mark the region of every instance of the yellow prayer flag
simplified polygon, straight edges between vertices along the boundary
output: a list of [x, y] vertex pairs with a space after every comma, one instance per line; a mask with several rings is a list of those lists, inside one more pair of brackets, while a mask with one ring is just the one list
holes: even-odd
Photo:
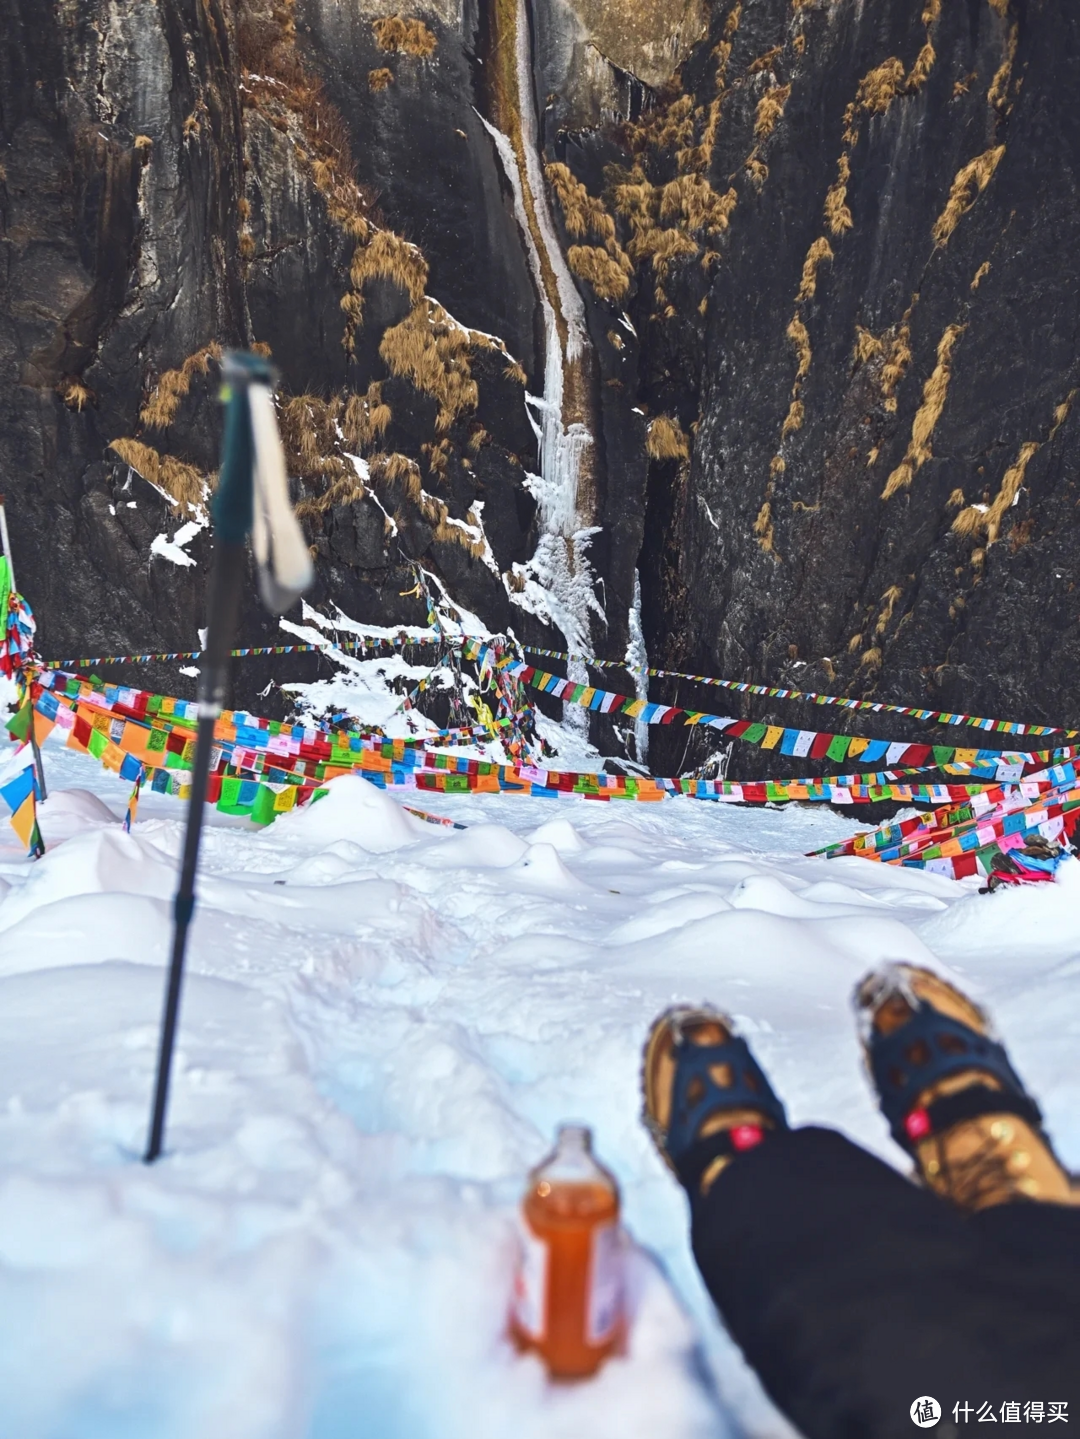
[[35, 797], [32, 791], [11, 817], [10, 821], [12, 826], [25, 848], [29, 849], [36, 821]]
[[33, 716], [34, 737], [39, 746], [43, 744], [55, 726], [55, 721], [35, 710]]
[[775, 748], [782, 738], [784, 731], [783, 727], [773, 726], [769, 726], [764, 737], [760, 743], [760, 747], [764, 749], [770, 749]]
[[123, 764], [124, 752], [118, 744], [111, 740], [107, 744], [100, 758], [101, 764], [107, 769], [118, 772]]

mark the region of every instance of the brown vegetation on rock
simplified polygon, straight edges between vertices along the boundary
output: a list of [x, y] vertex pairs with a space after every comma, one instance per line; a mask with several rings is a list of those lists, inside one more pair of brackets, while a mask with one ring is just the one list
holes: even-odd
[[834, 260], [834, 253], [826, 238], [822, 236], [813, 242], [809, 249], [803, 265], [800, 288], [797, 294], [796, 303], [801, 303], [815, 295], [818, 269], [823, 262]]
[[782, 115], [791, 91], [791, 84], [782, 86], [778, 85], [767, 91], [756, 107], [754, 127], [754, 137], [760, 141], [766, 139], [772, 134]]
[[796, 381], [801, 380], [808, 373], [812, 358], [812, 352], [808, 330], [797, 313], [788, 326], [786, 332], [787, 337], [795, 348], [797, 359]]
[[1005, 151], [1003, 144], [987, 150], [960, 169], [954, 179], [946, 206], [932, 228], [932, 235], [936, 246], [945, 246], [962, 216], [970, 209], [991, 179]]
[[393, 374], [408, 378], [418, 389], [436, 399], [439, 406], [435, 423], [437, 433], [444, 434], [461, 414], [476, 407], [479, 391], [470, 370], [470, 355], [474, 348], [501, 348], [488, 338], [457, 324], [442, 307], [428, 298], [417, 304], [404, 320], [384, 332], [379, 353]]
[[833, 235], [839, 235], [853, 226], [853, 219], [846, 202], [847, 185], [850, 178], [850, 161], [846, 151], [840, 155], [837, 170], [837, 178], [826, 194], [824, 210], [826, 221]]
[[622, 301], [629, 289], [632, 266], [627, 256], [622, 252], [622, 265], [605, 250], [594, 246], [575, 245], [568, 248], [567, 259], [570, 269], [579, 278], [589, 283], [599, 298], [615, 303]]
[[436, 38], [424, 22], [417, 18], [405, 19], [398, 14], [373, 21], [372, 28], [379, 48], [390, 53], [402, 53], [421, 58], [428, 58], [436, 48]]
[[915, 474], [932, 454], [930, 441], [945, 404], [951, 375], [952, 354], [956, 344], [965, 327], [956, 323], [947, 327], [939, 341], [935, 368], [924, 385], [922, 403], [913, 421], [911, 438], [903, 461], [890, 474], [881, 498], [888, 501], [899, 489], [909, 487]]
[[140, 410], [140, 422], [149, 429], [167, 429], [173, 422], [182, 398], [188, 394], [192, 382], [196, 375], [207, 376], [211, 362], [220, 360], [222, 352], [220, 343], [212, 341], [186, 358], [179, 368], [164, 372]]
[[666, 415], [657, 415], [649, 424], [646, 433], [645, 448], [650, 457], [657, 460], [687, 459], [689, 455], [689, 440], [676, 420]]
[[196, 468], [171, 456], [163, 456], [156, 450], [132, 438], [122, 437], [110, 442], [109, 448], [142, 477], [166, 495], [177, 513], [183, 513], [203, 505], [208, 481]]

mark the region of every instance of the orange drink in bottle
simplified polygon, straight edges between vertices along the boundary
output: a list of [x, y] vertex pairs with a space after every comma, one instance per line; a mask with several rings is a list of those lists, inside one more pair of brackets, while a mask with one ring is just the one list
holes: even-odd
[[539, 1352], [553, 1378], [567, 1379], [589, 1377], [620, 1344], [624, 1334], [623, 1257], [619, 1225], [620, 1201], [615, 1178], [593, 1157], [591, 1131], [580, 1125], [562, 1125], [558, 1130], [555, 1149], [531, 1174], [521, 1210], [521, 1244], [511, 1316], [511, 1333], [520, 1347]]

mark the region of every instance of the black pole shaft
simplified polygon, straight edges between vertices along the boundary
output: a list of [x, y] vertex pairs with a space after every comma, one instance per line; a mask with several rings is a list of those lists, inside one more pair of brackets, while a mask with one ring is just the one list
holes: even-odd
[[217, 542], [215, 549], [210, 588], [208, 632], [199, 685], [199, 719], [180, 879], [174, 903], [174, 935], [165, 998], [151, 1126], [144, 1162], [153, 1163], [162, 1152], [174, 1043], [179, 1011], [187, 936], [195, 905], [195, 885], [215, 724], [223, 708], [228, 678], [231, 646], [236, 627], [245, 558], [244, 543]]
[[42, 755], [34, 731], [34, 715], [31, 711], [30, 736], [33, 758], [36, 769], [38, 786], [41, 800], [47, 800], [48, 796]]

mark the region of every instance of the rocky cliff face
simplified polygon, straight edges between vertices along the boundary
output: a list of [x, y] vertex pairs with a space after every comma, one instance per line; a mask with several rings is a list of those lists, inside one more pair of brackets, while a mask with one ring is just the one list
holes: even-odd
[[[266, 345], [282, 373], [281, 417], [320, 579], [314, 600], [366, 620], [424, 622], [413, 562], [457, 603], [535, 643], [624, 655], [638, 577], [650, 661], [700, 672], [1058, 722], [1080, 720], [1068, 676], [1080, 637], [1074, 588], [1077, 268], [1077, 19], [1047, 0], [941, 0], [792, 5], [785, 0], [443, 0], [406, 10], [382, 0], [59, 0], [52, 7], [2, 0], [0, 455], [21, 585], [39, 613], [43, 652], [53, 655], [195, 646], [209, 541], [198, 525], [217, 450], [215, 359], [222, 345]], [[659, 769], [702, 758], [674, 736], [652, 751]], [[242, 674], [240, 697], [251, 704], [270, 672], [255, 663]], [[243, 631], [254, 643], [270, 629], [252, 604]], [[678, 701], [713, 709], [716, 692], [682, 689]], [[174, 672], [139, 679], [175, 689]]]

